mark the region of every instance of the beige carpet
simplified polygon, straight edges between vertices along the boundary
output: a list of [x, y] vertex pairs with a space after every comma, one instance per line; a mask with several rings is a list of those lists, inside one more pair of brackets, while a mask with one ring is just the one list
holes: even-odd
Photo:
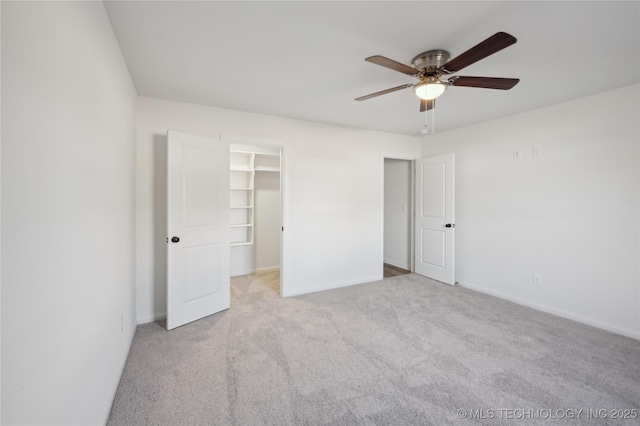
[[[283, 299], [275, 293], [269, 279], [235, 278], [232, 283], [232, 309], [168, 332], [155, 322], [138, 328], [109, 419], [110, 425], [323, 425], [566, 424], [638, 424], [611, 419], [610, 409], [640, 409], [640, 342], [546, 314], [459, 287], [443, 285], [411, 273], [363, 285]], [[588, 419], [588, 413], [604, 413], [609, 413], [608, 419]], [[578, 419], [568, 419], [568, 410], [593, 410], [572, 412]], [[534, 417], [526, 421], [508, 416]]]

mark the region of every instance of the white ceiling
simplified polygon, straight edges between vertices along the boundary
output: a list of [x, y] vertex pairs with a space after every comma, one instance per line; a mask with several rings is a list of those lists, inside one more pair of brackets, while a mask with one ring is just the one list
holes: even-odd
[[425, 117], [419, 111], [419, 99], [408, 89], [361, 102], [353, 101], [357, 97], [403, 84], [416, 82], [415, 78], [364, 61], [365, 57], [377, 54], [408, 64], [415, 55], [430, 49], [446, 49], [454, 57], [500, 30], [518, 38], [517, 43], [461, 71], [459, 75], [521, 78], [521, 82], [510, 91], [452, 87], [436, 102], [436, 129], [440, 132], [636, 83], [640, 80], [640, 5], [639, 1], [619, 2], [515, 2], [440, 2], [436, 1], [400, 2], [357, 1], [353, 2], [184, 2], [129, 2], [107, 1], [106, 7], [139, 95], [178, 101], [412, 135], [423, 129]]

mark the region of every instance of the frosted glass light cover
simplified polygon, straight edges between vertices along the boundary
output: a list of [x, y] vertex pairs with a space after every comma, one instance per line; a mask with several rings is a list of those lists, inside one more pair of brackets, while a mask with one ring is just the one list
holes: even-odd
[[436, 98], [443, 94], [447, 86], [442, 83], [426, 83], [415, 86], [414, 91], [417, 96], [422, 99], [427, 100], [431, 100]]

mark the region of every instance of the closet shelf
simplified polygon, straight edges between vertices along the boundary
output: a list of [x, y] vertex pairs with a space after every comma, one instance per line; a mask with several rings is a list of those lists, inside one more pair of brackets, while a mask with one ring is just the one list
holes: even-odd
[[273, 173], [280, 173], [281, 158], [280, 153], [266, 153], [251, 151], [240, 151], [231, 149], [230, 154], [230, 162], [229, 167], [230, 171], [231, 209], [232, 224], [230, 226], [232, 235], [231, 246], [253, 245], [254, 241], [254, 229], [255, 211], [254, 204], [255, 193], [254, 182], [257, 174], [266, 177], [262, 172]]

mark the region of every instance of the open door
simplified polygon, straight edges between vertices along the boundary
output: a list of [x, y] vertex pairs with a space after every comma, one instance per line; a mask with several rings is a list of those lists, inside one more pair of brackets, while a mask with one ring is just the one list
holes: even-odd
[[230, 280], [229, 267], [230, 263], [229, 218], [229, 143], [224, 141], [170, 131], [168, 135], [168, 191], [167, 220], [168, 224], [167, 295], [167, 329], [169, 330], [229, 308], [230, 304]]
[[454, 153], [440, 156], [420, 159], [416, 161], [416, 187], [415, 248], [415, 273], [452, 285], [455, 285], [454, 274], [454, 192], [455, 160]]

